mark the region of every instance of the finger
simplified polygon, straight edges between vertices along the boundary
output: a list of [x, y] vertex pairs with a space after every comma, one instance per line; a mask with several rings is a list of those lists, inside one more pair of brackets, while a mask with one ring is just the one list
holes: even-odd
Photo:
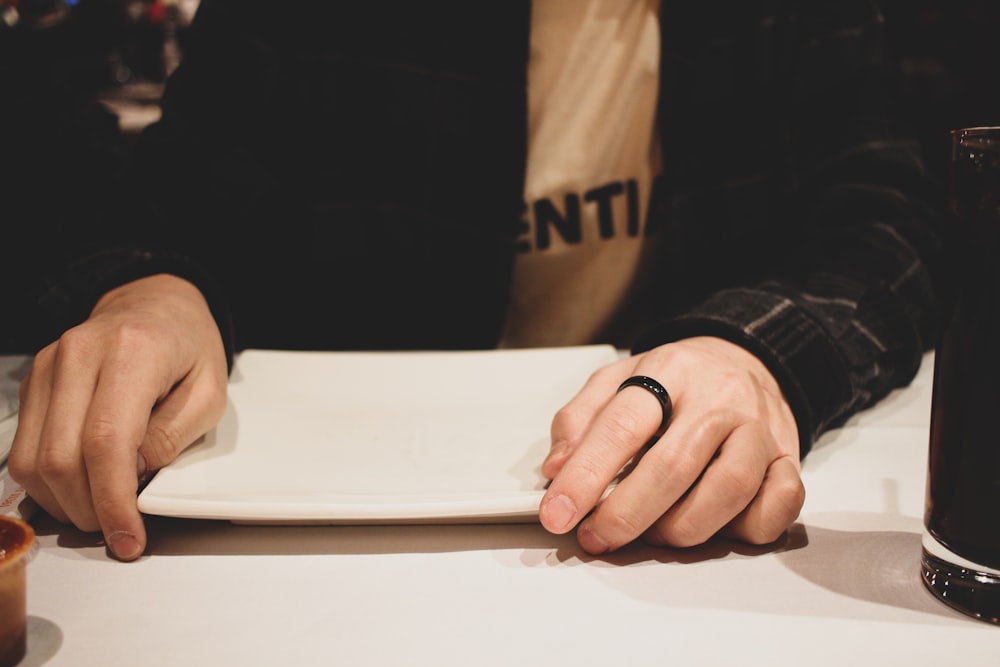
[[782, 457], [773, 462], [768, 469], [760, 489], [753, 501], [722, 530], [723, 535], [752, 544], [768, 544], [778, 539], [798, 517], [805, 500], [805, 489], [797, 462], [787, 457]]
[[[130, 560], [138, 557], [145, 549], [147, 537], [143, 521], [136, 504], [136, 492], [139, 481], [173, 460], [179, 453], [216, 424], [225, 410], [227, 381], [224, 363], [213, 367], [215, 372], [191, 372], [155, 405], [147, 421], [136, 419], [128, 430], [120, 432], [121, 440], [107, 449], [108, 460], [96, 460], [90, 465], [92, 490], [98, 517], [112, 551], [119, 559]], [[139, 415], [142, 404], [131, 406], [118, 402], [129, 415]]]
[[133, 357], [132, 365], [125, 365], [112, 360], [105, 365], [105, 372], [96, 386], [82, 435], [82, 444], [95, 517], [113, 555], [122, 560], [132, 560], [140, 556], [146, 545], [145, 528], [136, 503], [136, 493], [138, 486], [138, 450], [144, 440], [153, 407], [156, 403], [155, 384], [138, 380], [152, 376], [152, 369], [136, 363]]
[[52, 363], [48, 405], [38, 438], [37, 469], [55, 502], [69, 521], [83, 531], [94, 531], [100, 529], [91, 502], [89, 484], [81, 446], [81, 433], [95, 385], [100, 356], [71, 331], [66, 333], [56, 349]]
[[31, 371], [19, 386], [19, 402], [18, 423], [8, 461], [8, 470], [12, 477], [41, 508], [61, 523], [70, 523], [69, 519], [49, 489], [38, 468], [40, 437], [48, 406], [50, 394], [52, 349], [47, 348], [38, 354], [33, 362]]
[[622, 361], [601, 368], [594, 372], [578, 393], [554, 415], [551, 427], [551, 449], [541, 467], [542, 475], [551, 480], [558, 474], [565, 462], [577, 449], [584, 435], [591, 427], [596, 417], [604, 408], [613, 396], [620, 380]]
[[754, 429], [745, 427], [734, 430], [719, 449], [717, 457], [710, 461], [703, 473], [686, 494], [658, 519], [644, 534], [645, 539], [653, 544], [687, 547], [705, 542], [747, 507], [758, 493], [769, 463], [768, 447], [762, 446], [761, 435]]
[[151, 417], [142, 443], [139, 450], [139, 463], [143, 473], [149, 475], [174, 460], [176, 456], [217, 424], [224, 414], [226, 403], [227, 377], [222, 373], [215, 377], [205, 378], [193, 373], [180, 383], [156, 406]]
[[611, 389], [612, 400], [601, 411], [571, 457], [564, 462], [560, 471], [554, 478], [540, 504], [539, 518], [544, 527], [551, 532], [561, 534], [571, 530], [587, 512], [591, 510], [623, 467], [650, 439], [662, 423], [662, 412], [658, 400], [643, 390], [630, 389], [617, 394]]
[[696, 422], [684, 419], [683, 396], [674, 402], [678, 407], [673, 421], [664, 436], [645, 453], [629, 474], [580, 526], [577, 539], [587, 552], [597, 554], [616, 549], [639, 537], [670, 508], [689, 491], [708, 466], [719, 447], [729, 434], [732, 425], [720, 415], [704, 415]]

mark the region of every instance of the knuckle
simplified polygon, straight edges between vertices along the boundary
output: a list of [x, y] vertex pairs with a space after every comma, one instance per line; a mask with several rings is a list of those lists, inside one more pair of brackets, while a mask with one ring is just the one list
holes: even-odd
[[700, 526], [682, 517], [671, 519], [663, 519], [655, 524], [649, 533], [648, 539], [659, 545], [680, 548], [685, 548], [698, 545], [706, 541], [711, 535]]
[[88, 422], [83, 437], [83, 449], [85, 460], [99, 460], [109, 456], [113, 456], [118, 444], [120, 436], [116, 420], [110, 416], [99, 416]]
[[57, 343], [57, 355], [60, 361], [74, 362], [90, 358], [97, 353], [112, 350], [119, 350], [134, 353], [148, 346], [148, 342], [157, 336], [157, 328], [151, 323], [139, 318], [117, 323], [113, 328], [96, 328], [83, 325], [79, 325], [64, 332]]
[[742, 531], [741, 538], [744, 542], [754, 545], [764, 545], [772, 543], [779, 539], [787, 528], [788, 524], [774, 522], [776, 523], [759, 524], [747, 527]]
[[33, 371], [36, 370], [40, 367], [46, 367], [50, 366], [57, 355], [57, 351], [60, 343], [57, 341], [46, 345], [36, 353], [32, 361]]
[[151, 340], [157, 336], [157, 328], [142, 320], [130, 320], [122, 323], [115, 327], [110, 345], [112, 349], [119, 350], [130, 355], [138, 353], [149, 346]]
[[750, 470], [745, 468], [724, 467], [718, 471], [720, 483], [727, 491], [733, 502], [739, 504], [738, 510], [744, 508], [757, 494], [760, 488], [761, 479]]
[[75, 460], [61, 453], [52, 451], [41, 453], [36, 462], [38, 474], [44, 479], [58, 481], [67, 479], [75, 474], [78, 470], [79, 466]]
[[800, 478], [796, 477], [794, 479], [790, 479], [783, 482], [775, 489], [775, 496], [777, 504], [783, 511], [783, 515], [789, 523], [797, 518], [801, 510], [804, 505], [806, 493], [804, 485]]
[[595, 383], [602, 384], [607, 381], [609, 384], [612, 378], [618, 378], [619, 371], [613, 364], [599, 367], [590, 373], [586, 384], [593, 384]]
[[80, 359], [86, 359], [92, 356], [99, 344], [95, 336], [86, 327], [78, 326], [64, 332], [56, 344], [50, 347], [53, 357], [53, 363], [72, 363]]
[[156, 422], [149, 425], [145, 442], [143, 446], [143, 453], [149, 470], [158, 469], [173, 459], [186, 443], [183, 442], [183, 437], [179, 430], [173, 426], [173, 422], [163, 423]]
[[551, 427], [552, 433], [560, 433], [564, 434], [575, 433], [581, 430], [581, 425], [586, 423], [587, 417], [582, 410], [577, 409], [573, 404], [569, 404], [559, 409], [555, 414], [552, 421]]
[[725, 396], [733, 398], [738, 398], [745, 397], [748, 392], [748, 385], [746, 373], [730, 368], [726, 368], [719, 371], [718, 384], [719, 391]]
[[22, 456], [16, 451], [12, 451], [7, 462], [8, 472], [13, 480], [27, 489], [31, 487], [37, 478], [37, 470], [34, 458]]
[[746, 415], [759, 406], [759, 402], [753, 391], [746, 374], [731, 369], [727, 369], [720, 372], [714, 391], [720, 405], [733, 414], [740, 415]]
[[764, 515], [758, 521], [744, 522], [739, 531], [740, 538], [751, 544], [759, 545], [770, 544], [781, 537], [798, 516], [805, 499], [805, 489], [801, 479], [783, 481], [779, 487], [772, 487], [770, 491], [770, 499]]
[[656, 464], [651, 470], [655, 470], [662, 483], [666, 483], [671, 480], [685, 480], [692, 484], [702, 471], [701, 464], [695, 457], [694, 453], [685, 448], [673, 447], [664, 447], [660, 448], [654, 447], [645, 455], [644, 459], [655, 460]]
[[640, 535], [647, 527], [638, 522], [636, 516], [632, 513], [616, 507], [611, 507], [598, 512], [595, 517], [602, 525], [602, 534], [618, 536], [617, 543], [625, 543]]
[[219, 381], [215, 386], [208, 403], [211, 411], [216, 421], [222, 417], [227, 409], [228, 395], [228, 376], [222, 375]]
[[34, 381], [42, 382], [37, 378], [44, 378], [50, 374], [50, 370], [54, 365], [56, 357], [57, 343], [51, 343], [39, 351], [31, 361], [30, 368], [19, 384], [19, 399], [23, 405], [27, 399]]
[[607, 413], [607, 433], [612, 445], [619, 447], [627, 447], [639, 440], [644, 441], [649, 437], [642, 426], [643, 416], [640, 410], [628, 405], [616, 405]]

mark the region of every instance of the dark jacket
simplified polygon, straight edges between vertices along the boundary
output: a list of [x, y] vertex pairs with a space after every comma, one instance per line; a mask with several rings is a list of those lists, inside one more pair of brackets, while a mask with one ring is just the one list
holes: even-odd
[[[166, 87], [162, 120], [144, 132], [135, 152], [130, 212], [94, 239], [97, 250], [48, 285], [40, 302], [56, 330], [83, 317], [99, 293], [130, 278], [165, 270], [187, 276], [206, 291], [231, 353], [244, 348], [339, 349], [489, 348], [496, 344], [503, 318], [522, 202], [530, 5], [526, 0], [353, 3], [283, 3], [279, 19], [258, 3], [241, 0], [203, 0], [186, 45], [185, 59]], [[885, 104], [889, 61], [883, 48], [882, 17], [868, 0], [771, 1], [700, 0], [687, 7], [665, 1], [662, 22], [664, 45], [660, 115], [666, 168], [654, 195], [648, 224], [663, 231], [658, 281], [647, 314], [659, 322], [636, 341], [635, 351], [687, 336], [709, 334], [730, 339], [756, 352], [774, 372], [797, 415], [803, 455], [818, 434], [911, 380], [925, 351], [933, 347], [939, 322], [936, 267], [941, 191], [928, 182], [915, 147], [894, 139]]]

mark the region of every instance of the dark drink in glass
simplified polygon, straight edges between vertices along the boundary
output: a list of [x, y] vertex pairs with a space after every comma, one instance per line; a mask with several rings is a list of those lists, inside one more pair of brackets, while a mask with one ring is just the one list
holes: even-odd
[[950, 606], [983, 620], [1000, 624], [1000, 128], [966, 128], [953, 132], [951, 203], [955, 226], [946, 241], [951, 274], [956, 281], [945, 327], [936, 348], [922, 564], [923, 581], [932, 592]]

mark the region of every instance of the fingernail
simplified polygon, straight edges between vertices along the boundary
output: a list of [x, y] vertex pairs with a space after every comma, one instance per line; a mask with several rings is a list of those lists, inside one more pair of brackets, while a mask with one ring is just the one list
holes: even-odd
[[609, 550], [609, 545], [605, 540], [591, 529], [589, 525], [585, 524], [578, 530], [578, 541], [581, 547], [587, 552], [594, 555], [603, 554]]
[[125, 561], [135, 560], [141, 553], [141, 548], [139, 543], [134, 535], [126, 531], [116, 531], [107, 536], [106, 541], [109, 548], [114, 555], [119, 559]]
[[549, 498], [541, 509], [545, 516], [547, 524], [551, 530], [560, 533], [565, 532], [573, 526], [577, 511], [575, 504], [571, 499], [564, 495], [560, 494]]

